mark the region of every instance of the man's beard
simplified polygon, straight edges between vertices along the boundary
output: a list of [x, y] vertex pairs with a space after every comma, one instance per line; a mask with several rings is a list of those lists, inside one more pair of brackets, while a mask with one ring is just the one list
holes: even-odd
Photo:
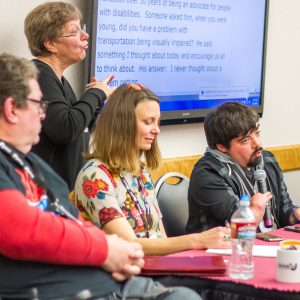
[[[254, 167], [261, 163], [262, 159], [262, 155], [253, 159], [250, 159], [249, 164], [248, 162], [248, 167]], [[261, 147], [257, 148], [255, 152], [254, 152], [252, 156], [255, 156], [257, 152], [264, 150], [262, 149], [264, 148]]]

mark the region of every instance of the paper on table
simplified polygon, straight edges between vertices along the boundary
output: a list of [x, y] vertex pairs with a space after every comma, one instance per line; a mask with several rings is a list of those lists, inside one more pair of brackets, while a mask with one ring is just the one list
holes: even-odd
[[[272, 246], [260, 245], [254, 245], [253, 248], [253, 256], [272, 257], [276, 257], [277, 255], [277, 249], [281, 248], [278, 246], [270, 245]], [[211, 253], [227, 255], [231, 255], [231, 249], [207, 249], [206, 251], [207, 253]]]

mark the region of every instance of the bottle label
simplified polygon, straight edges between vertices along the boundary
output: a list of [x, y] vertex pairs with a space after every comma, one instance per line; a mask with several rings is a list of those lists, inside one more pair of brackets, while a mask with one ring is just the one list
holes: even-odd
[[231, 222], [231, 237], [235, 239], [254, 239], [256, 235], [256, 225], [253, 221], [253, 223], [249, 222], [250, 223], [235, 222]]

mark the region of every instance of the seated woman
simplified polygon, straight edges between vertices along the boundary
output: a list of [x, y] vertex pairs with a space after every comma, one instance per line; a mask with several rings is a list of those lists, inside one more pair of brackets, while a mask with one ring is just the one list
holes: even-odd
[[111, 94], [110, 98], [97, 121], [93, 141], [90, 147], [90, 152], [87, 156], [89, 160], [78, 175], [75, 187], [75, 203], [81, 212], [85, 213], [94, 223], [99, 225], [108, 235], [114, 233], [130, 241], [137, 241], [142, 245], [146, 255], [163, 255], [190, 249], [200, 249], [212, 247], [229, 247], [230, 243], [224, 239], [225, 235], [230, 233], [226, 227], [217, 227], [201, 233], [196, 233], [177, 237], [167, 238], [161, 219], [162, 217], [157, 201], [154, 188], [148, 168], [152, 170], [158, 167], [161, 158], [157, 142], [157, 136], [160, 132], [159, 128], [160, 112], [159, 99], [150, 90], [141, 85], [130, 84], [120, 86]]

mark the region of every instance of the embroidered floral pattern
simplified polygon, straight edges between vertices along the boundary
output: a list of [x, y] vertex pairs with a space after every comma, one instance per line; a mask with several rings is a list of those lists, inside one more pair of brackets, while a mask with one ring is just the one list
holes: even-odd
[[136, 207], [134, 202], [128, 194], [126, 194], [126, 199], [123, 206], [121, 208], [123, 213], [135, 232], [139, 232], [144, 230], [144, 224], [138, 211]]
[[137, 227], [137, 221], [134, 217], [128, 216], [127, 219], [129, 223], [136, 233]]
[[103, 164], [99, 164], [98, 167], [102, 170], [104, 171], [111, 181], [115, 189], [116, 187], [117, 189], [117, 185], [116, 182], [111, 174]]
[[85, 209], [85, 208], [82, 204], [81, 200], [77, 199], [76, 203], [77, 207], [80, 212], [86, 212]]
[[85, 195], [90, 198], [91, 197], [95, 197], [97, 194], [98, 190], [98, 186], [96, 182], [89, 179], [87, 179], [83, 182], [82, 187]]
[[147, 190], [152, 190], [154, 189], [150, 176], [149, 177], [149, 178], [146, 177], [143, 171], [142, 173], [141, 171], [140, 176], [140, 177], [144, 185]]
[[100, 225], [103, 226], [110, 221], [118, 217], [122, 217], [122, 216], [118, 210], [112, 207], [105, 207], [99, 211], [99, 217]]
[[108, 184], [104, 181], [101, 179], [96, 179], [92, 180], [85, 177], [83, 182], [82, 187], [84, 193], [88, 198], [92, 198], [96, 197], [99, 199], [104, 199], [105, 195], [100, 191], [108, 191]]

